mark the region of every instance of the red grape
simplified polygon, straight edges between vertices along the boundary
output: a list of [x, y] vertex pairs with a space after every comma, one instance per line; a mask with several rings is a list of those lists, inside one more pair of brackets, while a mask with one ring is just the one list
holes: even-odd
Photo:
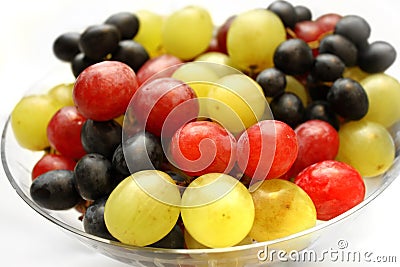
[[276, 120], [264, 120], [250, 127], [239, 137], [237, 145], [237, 155], [238, 165], [246, 175], [258, 180], [278, 178], [288, 171], [296, 159], [298, 151], [298, 144], [295, 132], [290, 126], [283, 122]]
[[159, 78], [146, 83], [141, 86], [133, 98], [127, 113], [129, 118], [131, 116], [135, 118], [139, 124], [144, 126], [146, 130], [158, 136], [165, 135], [170, 137], [184, 124], [197, 118], [199, 110], [199, 104], [197, 100], [196, 95], [192, 88], [182, 81], [172, 78]]
[[47, 127], [47, 134], [50, 145], [57, 151], [63, 155], [70, 158], [74, 159], [78, 159], [87, 153], [86, 152], [83, 147], [81, 141], [81, 130], [84, 123], [87, 119], [79, 112], [75, 106], [66, 106], [57, 111], [54, 115], [50, 121]]
[[303, 39], [304, 41], [308, 43], [310, 42], [317, 41], [319, 37], [323, 32], [323, 31], [319, 25], [319, 24], [314, 21], [303, 21], [296, 23], [294, 30], [295, 33], [297, 38]]
[[182, 127], [176, 132], [172, 138], [170, 146], [170, 151], [173, 161], [177, 166], [180, 169], [191, 176], [201, 176], [201, 175], [213, 172], [222, 173], [229, 173], [232, 169], [236, 160], [235, 154], [236, 152], [236, 140], [233, 135], [217, 123], [208, 121], [195, 121], [187, 124]]
[[33, 168], [31, 173], [32, 179], [33, 180], [40, 175], [52, 170], [74, 170], [76, 163], [74, 160], [63, 155], [50, 153], [51, 154], [46, 154], [41, 157], [36, 163]]
[[299, 172], [309, 165], [322, 161], [335, 159], [339, 148], [339, 136], [337, 131], [327, 122], [320, 120], [310, 120], [301, 124], [295, 128], [299, 147], [298, 155], [290, 170], [287, 174], [289, 178], [296, 176]]
[[132, 97], [138, 88], [138, 84], [135, 72], [127, 65], [121, 62], [115, 61], [103, 61], [87, 68], [80, 74], [76, 80], [73, 91], [73, 99], [75, 104], [78, 108], [79, 112], [87, 118], [97, 121], [106, 121], [116, 118], [124, 113]]
[[218, 44], [219, 52], [221, 52], [227, 54], [227, 46], [226, 41], [229, 28], [231, 24], [236, 17], [236, 15], [234, 15], [230, 17], [218, 28], [216, 35], [217, 40]]
[[[169, 54], [164, 54], [157, 57], [155, 57], [149, 60], [141, 66], [137, 73], [137, 77], [139, 85], [143, 84], [146, 81], [151, 77], [156, 74], [173, 66], [175, 66], [183, 63], [183, 61], [177, 57]], [[171, 73], [170, 73], [172, 76], [173, 71], [172, 67], [171, 69]]]
[[363, 201], [365, 194], [365, 185], [361, 175], [356, 169], [345, 163], [333, 160], [328, 160], [316, 163], [304, 169], [295, 179], [295, 183], [303, 189], [311, 198], [317, 210], [317, 218], [320, 220], [329, 220], [347, 211]]
[[341, 15], [334, 13], [328, 13], [323, 15], [322, 15], [315, 20], [321, 29], [322, 32], [324, 33], [333, 32], [336, 24], [342, 17]]

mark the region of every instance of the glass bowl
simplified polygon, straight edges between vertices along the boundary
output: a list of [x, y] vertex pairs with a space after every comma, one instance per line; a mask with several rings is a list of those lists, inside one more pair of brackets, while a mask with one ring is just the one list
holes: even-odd
[[[271, 250], [280, 251], [300, 251], [315, 243], [324, 232], [331, 231], [355, 217], [365, 207], [385, 190], [400, 174], [400, 162], [397, 156], [392, 166], [386, 173], [378, 177], [369, 178], [365, 180], [367, 190], [365, 200], [353, 208], [335, 218], [325, 222], [320, 222], [313, 228], [276, 240], [226, 248], [216, 249], [164, 249], [144, 247], [135, 247], [104, 239], [85, 233], [82, 223], [78, 218], [81, 214], [74, 209], [66, 211], [53, 211], [41, 208], [32, 199], [29, 193], [31, 178], [30, 170], [41, 156], [43, 152], [34, 152], [21, 148], [14, 137], [8, 117], [1, 138], [1, 157], [4, 170], [9, 181], [19, 196], [33, 209], [39, 214], [96, 251], [114, 259], [136, 266], [227, 266], [231, 267], [240, 266], [260, 266], [277, 259], [269, 257], [266, 253]], [[226, 9], [218, 9], [219, 5], [210, 1], [205, 1], [201, 4], [210, 9], [213, 16], [217, 18], [216, 23], [221, 23], [230, 15], [245, 9], [261, 6], [267, 6], [271, 1], [260, 3], [260, 1], [248, 1], [244, 4], [228, 3]], [[72, 77], [63, 75], [70, 70], [64, 66], [55, 66], [55, 71], [37, 84], [29, 92], [31, 93], [59, 82], [67, 82]], [[187, 5], [191, 2], [166, 1], [161, 5], [156, 6], [157, 1], [148, 1], [147, 5], [142, 3], [143, 8], [149, 8], [156, 11], [161, 7], [166, 14], [170, 10], [174, 10], [179, 6]], [[296, 4], [303, 4], [308, 6], [315, 12], [315, 16], [332, 11], [328, 8], [324, 9], [318, 5], [317, 1], [296, 1]], [[340, 12], [340, 8], [334, 11]]]

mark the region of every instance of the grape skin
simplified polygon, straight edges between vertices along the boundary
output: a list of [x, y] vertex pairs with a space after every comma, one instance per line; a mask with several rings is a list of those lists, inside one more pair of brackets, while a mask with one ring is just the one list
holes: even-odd
[[206, 104], [207, 112], [211, 119], [223, 125], [225, 128], [233, 133], [239, 133], [264, 118], [267, 103], [261, 87], [253, 80], [247, 76], [242, 74], [231, 74], [223, 77], [215, 82], [217, 84], [208, 92], [208, 99]]
[[267, 68], [273, 67], [273, 55], [277, 46], [286, 39], [286, 32], [283, 24], [279, 17], [271, 11], [264, 9], [254, 9], [239, 14], [233, 21], [227, 35], [227, 47], [228, 53], [234, 63], [243, 70], [250, 73], [256, 73]]
[[316, 222], [316, 209], [310, 197], [300, 187], [293, 183], [282, 179], [271, 179], [252, 185], [256, 190], [251, 189], [255, 208], [255, 218], [253, 226], [249, 234], [253, 239], [260, 242], [279, 238], [287, 236], [315, 226]]
[[394, 159], [395, 153], [395, 146], [389, 132], [380, 124], [362, 119], [364, 120], [351, 122], [342, 125], [339, 131], [339, 136], [340, 142], [337, 160], [344, 162], [352, 166], [359, 171], [362, 176], [367, 177], [377, 176], [385, 172], [391, 165]]
[[43, 150], [50, 146], [47, 136], [47, 125], [55, 113], [60, 109], [60, 103], [50, 96], [48, 95], [31, 95], [22, 98], [14, 108], [11, 114], [11, 125], [17, 142], [23, 147], [31, 150], [38, 151]]
[[105, 206], [104, 217], [107, 228], [114, 237], [123, 243], [138, 246], [146, 246], [154, 243], [160, 240], [170, 232], [177, 222], [180, 211], [179, 205], [181, 199], [179, 190], [170, 176], [163, 172], [154, 170], [147, 170], [138, 172], [126, 178], [113, 190], [108, 199]]
[[377, 74], [370, 75], [361, 81], [360, 83], [363, 87], [368, 97], [369, 103], [369, 108], [367, 114], [365, 115], [365, 119], [379, 123], [386, 127], [389, 127], [397, 121], [400, 120], [400, 111], [398, 102], [400, 98], [400, 83], [393, 77], [386, 74], [381, 73]]
[[198, 6], [188, 6], [171, 14], [165, 19], [162, 31], [162, 41], [166, 52], [176, 56], [184, 60], [192, 59], [199, 55], [207, 49], [212, 37], [214, 27], [211, 16], [207, 10]]
[[199, 177], [192, 182], [185, 191], [182, 197], [182, 209], [181, 213], [183, 222], [187, 230], [193, 238], [205, 246], [214, 248], [234, 246], [246, 237], [252, 226], [254, 218], [254, 205], [250, 194], [246, 187], [233, 177], [225, 174], [214, 173], [210, 173]]
[[151, 58], [158, 56], [164, 53], [164, 50], [162, 44], [162, 26], [164, 20], [162, 16], [151, 11], [145, 10], [140, 10], [135, 12], [139, 20], [140, 26], [138, 31], [134, 39], [134, 40], [143, 45], [148, 52]]

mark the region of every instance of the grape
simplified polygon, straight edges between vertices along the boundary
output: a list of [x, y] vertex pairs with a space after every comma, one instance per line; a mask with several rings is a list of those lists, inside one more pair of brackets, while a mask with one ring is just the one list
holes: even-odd
[[53, 87], [49, 90], [48, 95], [52, 97], [59, 102], [61, 106], [73, 106], [74, 104], [72, 97], [72, 93], [74, 85], [73, 83], [62, 83], [64, 84], [60, 84]]
[[171, 76], [174, 70], [174, 65], [176, 68], [183, 63], [183, 61], [176, 57], [172, 55], [167, 54], [163, 54], [163, 55], [158, 56], [151, 59], [144, 63], [137, 73], [137, 78], [140, 85], [142, 84], [152, 77], [153, 77], [153, 79], [157, 77], [159, 78], [156, 74], [160, 73], [161, 74], [165, 74], [162, 70], [167, 70], [171, 71]]
[[173, 78], [184, 81], [185, 82], [191, 84], [188, 82], [203, 81], [213, 82], [216, 81], [219, 77], [219, 76], [215, 71], [214, 73], [213, 66], [214, 64], [210, 63], [194, 62], [190, 62], [179, 66], [174, 72], [172, 76]]
[[341, 59], [335, 55], [331, 54], [320, 54], [315, 58], [313, 67], [311, 71], [311, 75], [318, 80], [326, 82], [334, 82], [336, 79], [341, 78], [343, 73], [345, 69], [345, 65]]
[[305, 168], [312, 164], [326, 160], [333, 160], [337, 155], [339, 147], [339, 136], [337, 131], [327, 122], [320, 120], [310, 120], [301, 124], [294, 129], [298, 140], [298, 154], [296, 159], [288, 173], [290, 178], [295, 176]]
[[263, 90], [265, 96], [268, 97], [273, 97], [281, 93], [285, 90], [287, 83], [285, 74], [279, 70], [275, 68], [267, 68], [258, 74], [256, 78], [257, 83], [260, 85]]
[[316, 21], [312, 21], [306, 20], [307, 21], [302, 21], [295, 24], [294, 31], [296, 38], [299, 38], [310, 44], [315, 41], [318, 41], [319, 37], [324, 33], [317, 22]]
[[71, 68], [73, 75], [74, 75], [76, 79], [82, 71], [88, 67], [92, 65], [101, 61], [102, 60], [94, 60], [89, 58], [83, 53], [78, 53], [74, 58], [71, 63]]
[[238, 69], [237, 71], [236, 71], [231, 68], [237, 68], [229, 56], [223, 53], [219, 52], [206, 52], [194, 59], [194, 61], [201, 61], [213, 63], [212, 68], [217, 74], [220, 77], [225, 76], [229, 74], [239, 73]]
[[162, 39], [161, 35], [164, 18], [160, 15], [148, 10], [140, 10], [135, 12], [137, 17], [138, 17], [140, 26], [138, 31], [133, 40], [143, 45], [149, 54], [151, 58], [157, 57], [163, 53]]
[[359, 171], [362, 176], [370, 177], [379, 175], [385, 172], [392, 165], [395, 154], [395, 150], [394, 143], [390, 134], [382, 125], [370, 121], [362, 120], [347, 123], [341, 126], [339, 133], [340, 142], [339, 151], [337, 156], [337, 160], [342, 161], [352, 166]]
[[116, 150], [113, 156], [113, 160], [112, 161], [116, 169], [123, 174], [128, 175], [142, 170], [159, 169], [164, 159], [163, 150], [159, 139], [154, 135], [145, 131], [141, 131], [124, 141]]
[[126, 113], [135, 118], [139, 124], [143, 126], [148, 131], [157, 136], [162, 136], [171, 137], [177, 129], [187, 122], [197, 118], [199, 110], [198, 100], [192, 88], [182, 81], [172, 78], [157, 78], [141, 86], [134, 96]]
[[117, 52], [113, 53], [111, 59], [114, 60], [122, 62], [128, 65], [136, 72], [137, 72], [144, 63], [149, 59], [149, 55], [145, 49], [141, 44], [136, 42], [132, 40], [123, 40], [119, 42], [119, 48], [115, 51]]
[[206, 246], [211, 248], [233, 246], [245, 238], [250, 230], [254, 220], [254, 211], [252, 198], [247, 188], [236, 179], [226, 174], [210, 173], [199, 177], [192, 182], [187, 188], [183, 194], [181, 216], [186, 229], [194, 239]]
[[44, 154], [35, 164], [32, 170], [32, 171], [31, 175], [33, 180], [39, 176], [40, 175], [52, 170], [62, 169], [67, 170], [74, 170], [76, 163], [74, 160], [63, 155], [58, 154], [54, 154], [48, 153], [49, 154]]
[[[180, 66], [174, 72], [172, 76], [174, 78], [183, 81], [189, 85], [194, 91], [196, 95], [199, 100], [199, 117], [207, 117], [206, 102], [201, 99], [207, 97], [209, 91], [212, 85], [211, 82], [215, 82], [219, 78], [218, 74], [214, 71], [214, 64], [210, 63], [193, 62], [189, 62]], [[220, 66], [215, 66], [217, 68]]]
[[177, 223], [170, 232], [164, 237], [160, 240], [148, 246], [152, 247], [161, 248], [179, 249], [183, 249], [184, 247], [184, 236], [183, 232], [181, 228]]
[[249, 234], [254, 240], [261, 242], [284, 237], [313, 227], [316, 223], [316, 210], [312, 201], [303, 189], [291, 182], [279, 179], [272, 179], [263, 181], [253, 185], [250, 189], [254, 204], [255, 210], [255, 214], [254, 223]]
[[320, 16], [315, 20], [323, 32], [328, 33], [329, 33], [333, 32], [337, 23], [342, 17], [342, 16], [336, 13], [328, 13]]
[[363, 43], [367, 42], [371, 32], [371, 29], [367, 21], [363, 18], [359, 16], [355, 15], [346, 15], [339, 20], [336, 24], [334, 31], [335, 35], [336, 34], [342, 35], [359, 47]]
[[216, 36], [218, 51], [222, 53], [226, 54], [228, 53], [227, 48], [227, 34], [229, 30], [229, 28], [232, 22], [236, 17], [234, 14], [227, 19], [225, 21], [218, 29], [216, 35]]
[[87, 119], [81, 114], [79, 112], [75, 106], [65, 106], [58, 110], [54, 115], [49, 122], [47, 126], [47, 136], [51, 147], [63, 155], [73, 159], [78, 159], [87, 153], [81, 143], [81, 131], [84, 124]]
[[332, 85], [327, 95], [327, 99], [336, 113], [346, 119], [353, 120], [358, 120], [362, 118], [367, 114], [369, 107], [369, 100], [366, 92], [362, 86], [357, 82], [351, 79], [347, 78], [338, 78]]
[[47, 126], [52, 117], [60, 109], [60, 104], [55, 99], [48, 95], [30, 95], [22, 98], [15, 106], [11, 114], [11, 124], [16, 140], [21, 147], [33, 150], [42, 150], [50, 146], [47, 136]]
[[164, 172], [153, 170], [147, 170], [138, 172], [124, 179], [112, 192], [108, 198], [105, 206], [104, 217], [107, 228], [114, 237], [123, 243], [138, 246], [146, 246], [154, 243], [160, 240], [168, 234], [176, 224], [179, 216], [180, 210], [178, 206], [181, 201], [179, 190], [170, 177]]
[[236, 65], [241, 69], [251, 74], [260, 72], [262, 70], [273, 66], [273, 55], [277, 46], [286, 39], [286, 31], [282, 22], [278, 16], [271, 11], [264, 9], [254, 9], [238, 14], [231, 24], [227, 37], [227, 45], [228, 53], [235, 65]]
[[298, 174], [294, 181], [296, 185], [300, 186], [308, 195], [312, 200], [315, 206], [317, 214], [317, 218], [320, 220], [330, 220], [352, 208], [363, 201], [365, 194], [365, 184], [359, 172], [351, 166], [345, 163], [332, 160], [326, 160], [314, 164], [308, 167]]
[[371, 75], [361, 81], [360, 83], [363, 87], [368, 97], [369, 103], [369, 108], [367, 113], [365, 119], [379, 123], [386, 127], [390, 126], [400, 119], [400, 111], [398, 101], [400, 98], [400, 84], [397, 79], [387, 74], [380, 73]]
[[81, 198], [77, 191], [75, 187], [74, 180], [74, 172], [70, 170], [52, 170], [41, 175], [36, 178], [32, 183], [30, 187], [30, 195], [35, 202], [40, 206], [46, 209], [57, 210], [66, 210], [72, 208], [80, 202]]
[[295, 39], [289, 39], [283, 42], [276, 48], [273, 59], [275, 67], [281, 70], [286, 74], [291, 75], [301, 75], [312, 69], [314, 58], [311, 49], [306, 42], [301, 39], [293, 38]]
[[286, 82], [285, 92], [290, 92], [294, 94], [299, 97], [304, 106], [306, 106], [308, 102], [308, 93], [304, 85], [298, 80], [294, 77], [290, 75], [286, 75], [286, 79], [287, 83]]
[[56, 38], [53, 44], [53, 52], [55, 56], [59, 59], [63, 61], [70, 62], [74, 59], [75, 56], [81, 52], [79, 46], [80, 33], [74, 32], [68, 32], [63, 34], [62, 34]]
[[353, 67], [345, 68], [344, 72], [343, 73], [343, 77], [346, 78], [350, 78], [358, 82], [359, 82], [370, 75], [370, 74], [365, 72], [358, 67], [359, 66], [355, 66]]
[[273, 12], [280, 17], [285, 27], [293, 28], [297, 22], [297, 18], [295, 9], [293, 5], [289, 2], [282, 0], [278, 1], [275, 1], [270, 4], [267, 8], [269, 10]]
[[75, 176], [75, 183], [77, 190], [82, 198], [89, 200], [96, 200], [106, 196], [111, 192], [115, 185], [114, 180], [112, 174], [112, 167], [111, 162], [102, 155], [93, 153], [84, 156], [78, 161], [76, 165], [74, 170]]
[[361, 69], [369, 73], [378, 73], [386, 71], [394, 62], [397, 54], [395, 48], [390, 44], [386, 42], [382, 41], [377, 41], [372, 43], [365, 49], [360, 53], [358, 60], [358, 64]]
[[179, 129], [174, 135], [169, 146], [170, 160], [178, 168], [190, 176], [199, 176], [208, 173], [229, 173], [232, 169], [236, 160], [236, 140], [232, 134], [215, 122], [205, 121], [197, 121], [188, 123]]
[[190, 233], [186, 230], [184, 230], [184, 236], [185, 244], [186, 248], [191, 249], [205, 249], [210, 248], [200, 243], [190, 235]]
[[198, 6], [187, 6], [170, 14], [165, 20], [162, 30], [162, 43], [167, 53], [174, 55], [184, 60], [188, 60], [194, 58], [206, 50], [212, 38], [213, 30], [213, 22], [211, 17], [207, 10]]
[[135, 72], [127, 65], [121, 62], [115, 61], [104, 61], [95, 64], [85, 69], [78, 77], [75, 82], [73, 93], [73, 100], [79, 111], [83, 115], [87, 118], [98, 121], [105, 121], [113, 119], [121, 115], [125, 112], [132, 97], [137, 90], [138, 84]]
[[83, 221], [84, 230], [88, 233], [103, 238], [116, 241], [116, 240], [108, 231], [105, 224], [104, 219], [104, 207], [107, 199], [106, 197], [98, 200], [91, 204], [86, 210], [84, 214]]
[[87, 153], [96, 153], [101, 154], [107, 158], [111, 159], [113, 155], [115, 150], [122, 141], [122, 127], [117, 122], [112, 120], [108, 121], [94, 121], [89, 119], [85, 121], [82, 127], [80, 135], [82, 145], [84, 149]]
[[228, 130], [235, 134], [243, 131], [244, 129], [249, 127], [269, 115], [266, 109], [267, 103], [261, 87], [253, 80], [247, 76], [242, 74], [231, 74], [223, 77], [216, 81], [216, 85], [212, 87], [208, 94], [208, 99], [206, 103], [208, 115], [212, 120], [217, 122], [224, 126]]
[[101, 24], [99, 25], [94, 25], [87, 27], [80, 37], [79, 44], [80, 50], [89, 58], [95, 60], [101, 60], [105, 59], [107, 55], [114, 52], [118, 47], [118, 43], [121, 39], [121, 35], [117, 27], [113, 25], [105, 24]]
[[129, 12], [120, 12], [112, 15], [106, 19], [105, 24], [109, 24], [115, 26], [119, 30], [121, 37], [121, 39], [130, 39], [134, 38], [139, 28], [139, 21], [138, 17], [134, 14]]
[[332, 84], [325, 82], [320, 81], [311, 75], [308, 75], [307, 78], [306, 82], [306, 86], [308, 90], [309, 95], [312, 101], [316, 101], [320, 100], [323, 101], [327, 101], [327, 96], [330, 90]]
[[310, 9], [308, 7], [300, 5], [296, 5], [298, 6], [294, 6], [295, 11], [297, 20], [297, 22], [311, 20], [312, 18], [312, 13]]
[[298, 143], [295, 132], [290, 126], [283, 122], [275, 120], [263, 120], [252, 126], [240, 135], [237, 144], [237, 162], [240, 169], [249, 177], [255, 180], [260, 180], [278, 178], [288, 171], [296, 159], [298, 151]]
[[276, 97], [271, 101], [270, 106], [273, 116], [274, 114], [274, 119], [282, 121], [294, 128], [299, 124], [304, 121], [304, 115], [305, 109], [303, 104], [300, 98], [296, 95], [290, 92], [286, 92]]
[[333, 54], [337, 56], [344, 62], [347, 67], [351, 67], [357, 65], [358, 53], [356, 46], [349, 40], [343, 36], [336, 34], [330, 34], [323, 38], [320, 43], [319, 50], [319, 54], [330, 53], [328, 54]]
[[339, 120], [337, 115], [333, 110], [328, 101], [319, 100], [311, 102], [306, 108], [305, 113], [305, 120], [312, 120], [316, 119], [325, 121], [329, 123], [337, 130], [339, 130], [340, 125]]

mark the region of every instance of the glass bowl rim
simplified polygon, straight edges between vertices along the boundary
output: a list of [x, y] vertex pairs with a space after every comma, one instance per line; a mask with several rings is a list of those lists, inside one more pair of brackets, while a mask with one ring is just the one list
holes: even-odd
[[[140, 247], [106, 239], [90, 234], [67, 224], [45, 212], [44, 209], [37, 204], [23, 192], [16, 182], [11, 172], [6, 156], [5, 145], [7, 141], [7, 135], [11, 121], [11, 114], [4, 123], [1, 138], [1, 160], [3, 168], [9, 182], [16, 192], [22, 199], [25, 203], [46, 219], [65, 230], [75, 235], [98, 242], [104, 245], [115, 246], [120, 248], [132, 250], [132, 249], [157, 253], [170, 254], [179, 254], [184, 255], [189, 253], [192, 254], [205, 254], [224, 253], [238, 251], [244, 251], [249, 249], [264, 248], [271, 245], [293, 240], [328, 228], [353, 216], [376, 198], [397, 178], [394, 174], [390, 176], [376, 189], [360, 203], [349, 210], [330, 220], [321, 222], [313, 227], [291, 235], [277, 239], [249, 244], [235, 246], [231, 247], [221, 248], [177, 249], [146, 247]], [[389, 171], [395, 166], [400, 169], [399, 157], [396, 157]], [[385, 176], [387, 172], [381, 175]]]

